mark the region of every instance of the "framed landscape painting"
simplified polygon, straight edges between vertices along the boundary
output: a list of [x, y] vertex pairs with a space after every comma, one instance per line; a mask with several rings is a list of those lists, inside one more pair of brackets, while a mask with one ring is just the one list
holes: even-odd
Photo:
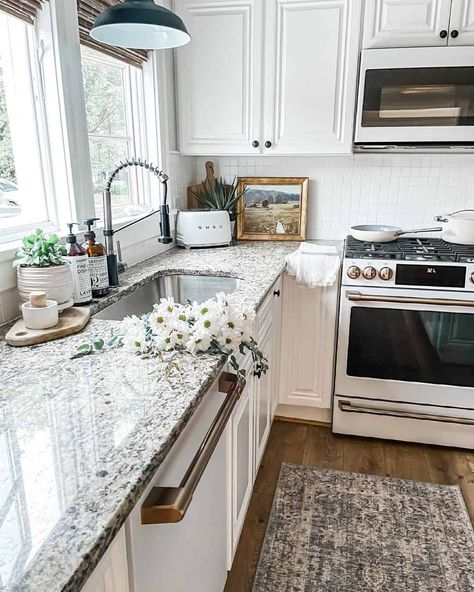
[[238, 179], [237, 193], [242, 194], [238, 204], [237, 227], [237, 238], [247, 240], [305, 240], [306, 234], [308, 177], [287, 177], [283, 178], [275, 177], [244, 177]]

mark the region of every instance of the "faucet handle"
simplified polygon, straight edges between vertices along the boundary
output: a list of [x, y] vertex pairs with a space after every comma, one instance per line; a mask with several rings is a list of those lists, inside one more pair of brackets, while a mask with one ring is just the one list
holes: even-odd
[[117, 271], [119, 274], [124, 273], [127, 267], [127, 264], [122, 261], [122, 258], [121, 245], [119, 240], [116, 241], [117, 255], [118, 260], [117, 263]]

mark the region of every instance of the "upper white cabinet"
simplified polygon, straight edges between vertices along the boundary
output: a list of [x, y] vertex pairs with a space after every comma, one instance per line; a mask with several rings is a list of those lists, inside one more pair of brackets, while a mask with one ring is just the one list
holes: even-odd
[[187, 154], [298, 154], [351, 153], [361, 11], [361, 0], [183, 0], [176, 3], [176, 9], [188, 27], [193, 40], [189, 45], [177, 50], [179, 131], [180, 152]]
[[261, 106], [261, 60], [262, 12], [263, 2], [259, 0], [210, 1], [180, 0], [176, 5], [176, 10], [184, 20], [192, 38], [192, 42], [177, 51], [177, 73], [179, 106], [178, 127], [180, 151], [189, 154], [201, 154], [258, 153], [251, 143], [260, 136]]
[[449, 45], [474, 45], [474, 0], [452, 0], [452, 5], [450, 23]]
[[357, 0], [267, 0], [266, 25], [265, 81], [264, 102], [264, 141], [272, 143], [269, 153], [286, 154], [351, 153], [352, 135], [358, 56], [361, 3]]
[[366, 48], [467, 45], [474, 43], [474, 0], [366, 0], [364, 26], [363, 47]]

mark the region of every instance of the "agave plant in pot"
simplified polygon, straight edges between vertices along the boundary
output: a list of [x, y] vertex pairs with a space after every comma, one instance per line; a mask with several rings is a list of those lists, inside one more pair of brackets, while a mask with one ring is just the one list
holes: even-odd
[[22, 245], [16, 254], [16, 258], [13, 264], [17, 269], [17, 282], [21, 300], [27, 301], [31, 291], [41, 291], [46, 293], [46, 298], [62, 304], [70, 300], [73, 292], [73, 284], [71, 272], [63, 257], [66, 253], [66, 248], [60, 244], [58, 236], [54, 234], [46, 235], [43, 230], [37, 229], [34, 233], [26, 236], [22, 240]]
[[246, 190], [238, 192], [236, 178], [233, 180], [232, 184], [225, 183], [223, 178], [209, 180], [203, 181], [201, 185], [202, 189], [199, 193], [194, 191], [192, 193], [199, 205], [205, 209], [227, 211], [231, 222], [232, 236], [234, 236], [236, 218], [237, 216], [237, 206], [241, 197], [245, 194]]

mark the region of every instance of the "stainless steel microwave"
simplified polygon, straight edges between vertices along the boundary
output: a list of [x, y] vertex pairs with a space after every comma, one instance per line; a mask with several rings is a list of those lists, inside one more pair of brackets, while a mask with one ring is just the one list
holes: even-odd
[[457, 47], [380, 49], [371, 49], [362, 51], [355, 133], [355, 147], [370, 149], [380, 147], [437, 147], [456, 146], [474, 149], [474, 47]]

